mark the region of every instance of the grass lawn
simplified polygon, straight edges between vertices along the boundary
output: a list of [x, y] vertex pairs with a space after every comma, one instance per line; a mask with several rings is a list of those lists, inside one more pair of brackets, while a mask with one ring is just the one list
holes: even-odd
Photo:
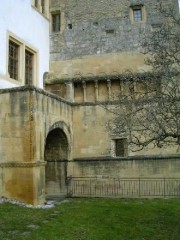
[[30, 209], [6, 203], [0, 204], [0, 240], [9, 240], [14, 239], [19, 240], [23, 239], [42, 240], [180, 240], [180, 200], [176, 199], [172, 200], [131, 200], [109, 199], [69, 199], [69, 200], [50, 209]]

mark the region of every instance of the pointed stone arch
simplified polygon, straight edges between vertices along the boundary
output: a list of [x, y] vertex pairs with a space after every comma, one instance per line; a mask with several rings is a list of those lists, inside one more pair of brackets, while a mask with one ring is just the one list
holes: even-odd
[[46, 166], [45, 170], [46, 190], [46, 195], [51, 196], [55, 196], [66, 195], [66, 190], [67, 168], [67, 163], [70, 158], [71, 154], [71, 138], [70, 129], [64, 122], [60, 121], [55, 123], [50, 127], [48, 132], [46, 136], [44, 152], [44, 158], [47, 163]]

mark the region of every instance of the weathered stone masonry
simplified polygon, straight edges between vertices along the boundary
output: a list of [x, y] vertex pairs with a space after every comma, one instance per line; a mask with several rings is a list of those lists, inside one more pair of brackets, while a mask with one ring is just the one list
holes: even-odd
[[[51, 130], [60, 128], [66, 135], [68, 140], [68, 145], [72, 146], [72, 119], [71, 106], [65, 103], [65, 101], [42, 90], [31, 87], [22, 87], [20, 88], [8, 89], [0, 91], [1, 115], [0, 122], [1, 128], [0, 139], [1, 143], [0, 156], [1, 154], [0, 165], [0, 187], [1, 185], [0, 195], [17, 199], [34, 205], [44, 203], [45, 199], [45, 167], [44, 154], [46, 143], [46, 138]], [[72, 147], [69, 147], [68, 150], [67, 159], [72, 159]], [[56, 161], [60, 161], [60, 159], [56, 159]], [[53, 167], [53, 171], [55, 171], [54, 166]]]
[[[17, 199], [35, 205], [44, 203], [46, 195], [63, 195], [67, 193], [67, 177], [97, 177], [138, 178], [142, 177], [147, 178], [178, 178], [180, 169], [179, 156], [174, 148], [158, 149], [147, 149], [138, 156], [130, 151], [125, 157], [115, 157], [112, 153], [112, 144], [114, 137], [106, 130], [106, 124], [110, 116], [102, 104], [112, 100], [111, 105], [113, 107], [114, 94], [127, 91], [126, 82], [119, 77], [119, 73], [129, 69], [139, 73], [150, 70], [144, 63], [144, 56], [141, 52], [140, 43], [144, 34], [154, 30], [162, 22], [162, 18], [157, 11], [158, 0], [118, 0], [104, 0], [100, 1], [94, 0], [51, 0], [50, 15], [57, 12], [61, 13], [61, 24], [59, 32], [52, 32], [52, 25], [50, 35], [50, 73], [45, 74], [46, 91], [31, 86], [0, 90], [0, 157], [0, 196]], [[135, 6], [142, 6], [142, 21], [137, 23], [133, 21], [132, 11]], [[177, 8], [177, 0], [164, 0], [163, 3], [168, 7], [174, 4]], [[143, 89], [140, 81], [135, 84], [135, 89]]]
[[163, 156], [147, 158], [142, 157], [112, 158], [109, 151], [108, 146], [109, 141], [103, 130], [104, 126], [101, 122], [107, 113], [98, 114], [100, 110], [103, 111], [98, 105], [79, 105], [68, 102], [54, 95], [39, 89], [32, 87], [23, 87], [11, 89], [1, 90], [0, 99], [2, 111], [0, 121], [1, 129], [0, 138], [1, 142], [0, 177], [0, 195], [6, 197], [13, 198], [36, 205], [44, 203], [46, 195], [59, 195], [66, 194], [66, 182], [67, 176], [79, 176], [83, 177], [94, 176], [105, 177], [109, 176], [120, 177], [178, 177], [180, 166], [179, 156]]
[[[61, 28], [60, 32], [51, 32], [50, 37], [50, 68], [53, 73], [61, 78], [64, 77], [73, 77], [80, 73], [87, 76], [89, 74], [98, 75], [103, 73], [110, 74], [116, 71], [120, 72], [126, 69], [132, 69], [136, 71], [148, 70], [144, 63], [144, 57], [141, 53], [142, 50], [140, 46], [143, 37], [162, 23], [162, 18], [157, 9], [159, 2], [155, 0], [152, 1], [148, 0], [133, 0], [119, 1], [115, 0], [107, 1], [108, 0], [100, 1], [91, 0], [89, 1], [80, 1], [68, 0], [60, 1], [56, 0], [51, 2], [50, 11], [52, 13], [60, 9], [61, 15]], [[142, 6], [142, 10], [143, 17], [142, 21], [137, 23], [132, 21], [132, 10], [134, 6], [138, 6]], [[177, 5], [177, 0], [167, 0], [162, 3], [167, 6]]]
[[[60, 33], [52, 33], [50, 37], [51, 41], [51, 61], [55, 61], [69, 59], [78, 58], [84, 56], [116, 52], [133, 52], [131, 51], [139, 52], [139, 43], [142, 39], [142, 36], [162, 21], [157, 9], [158, 1], [152, 1], [146, 0], [142, 1], [136, 0], [118, 1], [114, 0], [108, 1], [97, 1], [93, 0], [87, 1], [80, 1], [68, 0], [66, 1], [53, 1], [51, 4], [52, 11], [59, 8], [62, 14], [62, 27]], [[141, 4], [145, 6], [145, 14], [144, 19], [141, 24], [132, 24], [130, 14], [131, 7]], [[166, 0], [166, 3], [172, 3], [172, 1]], [[70, 23], [72, 28], [69, 28]]]

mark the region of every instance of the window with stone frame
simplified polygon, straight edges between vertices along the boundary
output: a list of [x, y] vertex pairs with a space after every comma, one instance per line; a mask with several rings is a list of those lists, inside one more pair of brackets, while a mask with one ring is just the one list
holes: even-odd
[[142, 8], [140, 7], [136, 7], [138, 8], [133, 8], [133, 16], [134, 22], [141, 22], [142, 20]]
[[11, 78], [15, 80], [18, 80], [19, 76], [19, 45], [13, 41], [11, 40], [9, 40], [9, 48], [8, 65], [8, 70], [10, 77]]
[[52, 32], [60, 32], [61, 24], [61, 15], [59, 10], [58, 12], [56, 12], [52, 13]]
[[27, 50], [25, 50], [25, 84], [28, 85], [32, 85], [33, 83], [33, 78], [34, 64], [33, 62], [34, 58], [34, 54], [31, 52]]
[[145, 7], [142, 5], [134, 5], [130, 7], [130, 12], [131, 22], [133, 23], [137, 23], [144, 22], [145, 20], [145, 15], [146, 17], [145, 12]]
[[35, 80], [37, 79], [37, 61], [38, 57], [36, 49], [34, 49], [21, 39], [20, 39], [16, 36], [14, 34], [10, 34], [8, 38], [8, 42], [7, 47], [8, 45], [8, 56], [7, 54], [8, 63], [7, 74], [8, 74], [11, 81], [14, 80], [19, 81], [20, 84], [30, 85], [35, 84]]
[[128, 154], [128, 146], [127, 139], [125, 138], [121, 138], [117, 139], [114, 139], [115, 147], [115, 156], [118, 157], [126, 157]]
[[36, 10], [37, 10], [41, 13], [46, 17], [49, 17], [49, 0], [32, 0], [32, 6], [36, 8]]

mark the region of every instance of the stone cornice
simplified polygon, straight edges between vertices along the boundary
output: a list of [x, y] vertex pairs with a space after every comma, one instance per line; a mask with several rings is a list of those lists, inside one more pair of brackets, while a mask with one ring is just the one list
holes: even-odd
[[61, 83], [65, 83], [88, 82], [101, 81], [105, 81], [109, 80], [114, 81], [120, 80], [121, 81], [131, 80], [133, 78], [139, 79], [140, 80], [156, 78], [160, 78], [162, 74], [150, 72], [144, 72], [134, 73], [130, 72], [126, 71], [128, 72], [114, 74], [114, 75], [90, 76], [83, 76], [68, 78], [62, 79], [64, 78], [55, 78], [47, 80], [45, 82], [46, 85], [51, 85]]
[[7, 162], [5, 163], [0, 163], [0, 167], [3, 168], [30, 168], [34, 167], [45, 166], [46, 164], [46, 162]]
[[94, 75], [86, 76], [80, 75], [69, 78], [51, 77], [51, 75], [49, 79], [44, 80], [44, 84], [47, 85], [51, 85], [63, 83], [67, 84], [74, 83], [90, 82], [94, 82], [109, 81], [107, 80], [114, 81], [118, 81], [116, 80], [123, 81], [136, 80], [140, 81], [156, 79], [162, 79], [162, 77], [168, 77], [179, 76], [180, 74], [180, 72], [178, 71], [171, 72], [170, 71], [169, 76], [166, 74], [162, 72], [154, 72], [150, 71], [146, 72], [132, 72], [127, 70], [127, 71], [121, 73], [115, 72], [113, 74], [107, 75], [109, 74], [98, 75]]

